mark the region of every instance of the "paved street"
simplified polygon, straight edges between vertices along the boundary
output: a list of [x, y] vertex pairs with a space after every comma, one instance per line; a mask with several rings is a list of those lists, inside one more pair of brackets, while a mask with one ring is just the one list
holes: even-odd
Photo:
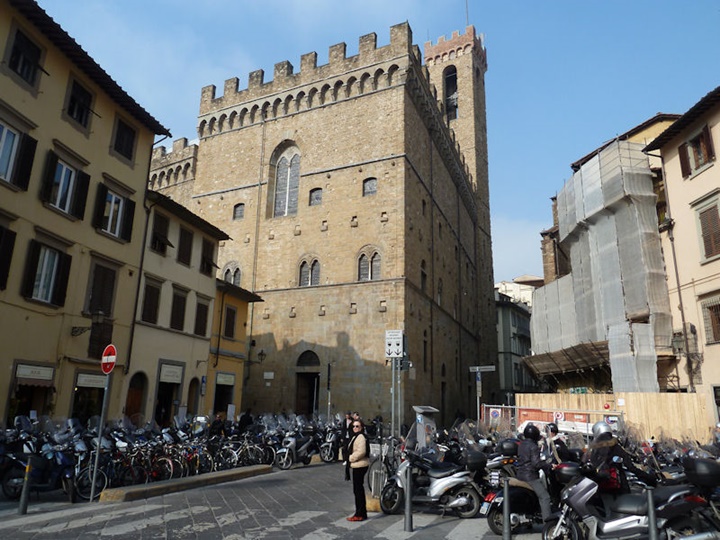
[[[312, 464], [287, 471], [274, 470], [269, 474], [229, 483], [199, 488], [136, 502], [70, 505], [56, 495], [51, 502], [45, 494], [39, 503], [32, 495], [27, 516], [18, 516], [16, 503], [1, 502], [0, 507], [0, 539], [82, 539], [101, 538], [124, 539], [164, 539], [287, 540], [292, 539], [321, 540], [374, 538], [392, 540], [435, 540], [498, 539], [489, 530], [483, 518], [462, 520], [452, 515], [441, 517], [439, 513], [417, 512], [413, 515], [414, 532], [404, 532], [404, 515], [388, 516], [381, 513], [372, 513], [366, 522], [352, 523], [345, 520], [354, 510], [351, 483], [343, 481], [342, 465]], [[537, 540], [541, 536], [536, 532], [515, 537], [523, 540]]]

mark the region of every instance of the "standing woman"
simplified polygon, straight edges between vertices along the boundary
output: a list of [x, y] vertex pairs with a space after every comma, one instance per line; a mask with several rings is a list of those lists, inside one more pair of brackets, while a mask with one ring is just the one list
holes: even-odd
[[369, 442], [366, 435], [363, 422], [359, 419], [354, 419], [352, 423], [352, 428], [353, 436], [348, 445], [348, 465], [352, 473], [353, 491], [355, 498], [355, 514], [347, 519], [349, 521], [363, 521], [367, 519], [366, 499], [364, 485], [364, 479], [369, 467]]

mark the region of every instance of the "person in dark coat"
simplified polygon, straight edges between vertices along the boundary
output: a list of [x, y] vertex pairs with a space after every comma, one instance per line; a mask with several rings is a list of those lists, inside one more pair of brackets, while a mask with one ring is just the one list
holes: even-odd
[[603, 421], [599, 421], [592, 426], [593, 439], [583, 457], [583, 462], [590, 465], [597, 473], [597, 481], [601, 492], [618, 494], [632, 492], [627, 478], [626, 471], [630, 472], [647, 485], [655, 486], [657, 482], [656, 476], [641, 469], [635, 465], [630, 454], [625, 450], [613, 434], [610, 425]]
[[564, 440], [562, 434], [560, 434], [557, 424], [553, 423], [549, 423], [546, 427], [547, 431], [547, 442], [550, 456], [552, 461], [556, 464], [563, 462], [572, 461], [573, 457]]
[[348, 445], [353, 435], [352, 430], [353, 417], [351, 412], [347, 411], [345, 414], [345, 418], [342, 423], [341, 428], [341, 453], [344, 464], [347, 462], [348, 456]]
[[540, 434], [538, 427], [533, 424], [528, 424], [523, 431], [524, 438], [521, 442], [518, 449], [518, 456], [516, 464], [516, 473], [517, 479], [529, 483], [537, 495], [541, 510], [543, 520], [547, 520], [550, 516], [552, 511], [551, 506], [551, 499], [545, 483], [540, 477], [539, 473], [543, 468], [547, 473], [550, 468], [550, 464], [542, 460], [539, 446]]

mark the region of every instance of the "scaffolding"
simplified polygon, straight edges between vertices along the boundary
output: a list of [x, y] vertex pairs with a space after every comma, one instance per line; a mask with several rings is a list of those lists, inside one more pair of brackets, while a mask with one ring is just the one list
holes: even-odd
[[673, 332], [668, 293], [658, 231], [651, 170], [641, 144], [617, 140], [603, 149], [580, 168], [563, 187], [557, 197], [559, 240], [564, 251], [569, 254], [571, 273], [537, 290], [533, 299], [533, 313], [531, 322], [533, 351], [544, 358], [537, 364], [531, 356], [527, 364], [540, 376], [574, 369], [567, 362], [568, 350], [598, 350], [587, 345], [596, 344], [608, 353], [582, 362], [591, 365], [602, 359], [610, 364], [614, 392], [650, 392], [659, 390], [656, 362], [659, 350], [664, 354], [671, 348]]

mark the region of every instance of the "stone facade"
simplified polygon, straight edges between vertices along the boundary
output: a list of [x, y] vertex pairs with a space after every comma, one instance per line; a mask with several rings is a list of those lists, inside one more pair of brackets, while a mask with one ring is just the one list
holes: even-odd
[[[222, 97], [213, 85], [202, 89], [197, 153], [191, 191], [165, 182], [163, 190], [233, 237], [220, 248], [219, 261], [221, 277], [240, 276], [240, 286], [262, 296], [264, 303], [250, 306], [247, 325], [249, 345], [243, 407], [257, 411], [335, 412], [356, 408], [367, 419], [379, 414], [389, 421], [391, 375], [384, 350], [386, 330], [403, 329], [411, 369], [403, 374], [404, 413], [408, 422], [412, 404], [434, 405], [441, 410], [439, 421], [451, 422], [456, 411], [474, 411], [474, 379], [467, 368], [497, 357], [487, 183], [487, 162], [484, 94], [485, 50], [471, 27], [442, 44], [458, 43], [456, 59], [463, 117], [450, 121], [437, 95], [434, 67], [423, 66], [408, 24], [391, 27], [389, 44], [378, 48], [375, 33], [360, 38], [358, 55], [346, 57], [344, 43], [330, 47], [328, 65], [317, 66], [317, 53], [303, 54], [298, 74], [289, 62], [277, 63], [272, 81], [265, 82], [262, 70], [250, 74], [247, 89], [239, 90], [237, 77], [226, 81]], [[150, 178], [185, 168], [172, 153], [155, 152]], [[263, 364], [257, 363], [260, 349], [266, 355]], [[184, 141], [179, 152], [188, 152]]]

